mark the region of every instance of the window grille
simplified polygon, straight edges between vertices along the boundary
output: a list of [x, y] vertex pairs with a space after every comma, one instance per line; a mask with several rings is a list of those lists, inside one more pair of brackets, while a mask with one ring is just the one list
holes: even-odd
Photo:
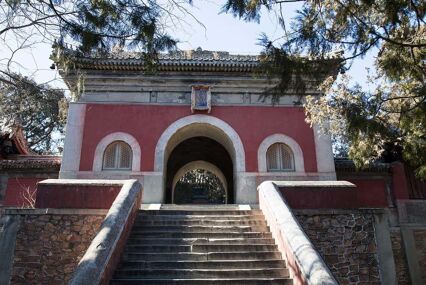
[[293, 154], [290, 148], [286, 145], [282, 143], [276, 143], [269, 147], [266, 154], [267, 164], [267, 170], [271, 172], [278, 171], [294, 171], [294, 159]]
[[103, 170], [131, 170], [132, 160], [132, 151], [130, 146], [126, 143], [122, 141], [116, 141], [107, 146], [104, 152], [103, 163]]

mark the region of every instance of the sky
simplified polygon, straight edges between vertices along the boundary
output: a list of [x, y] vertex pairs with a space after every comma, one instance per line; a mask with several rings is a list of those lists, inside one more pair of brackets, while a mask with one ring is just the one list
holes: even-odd
[[[258, 54], [263, 48], [257, 44], [260, 33], [266, 33], [270, 39], [275, 39], [280, 38], [282, 29], [277, 25], [275, 14], [262, 11], [262, 15], [260, 23], [248, 23], [235, 18], [231, 14], [220, 13], [224, 0], [218, 1], [200, 0], [194, 2], [194, 6], [187, 11], [177, 10], [173, 11], [182, 19], [180, 22], [168, 23], [169, 27], [169, 33], [175, 38], [179, 40], [178, 48], [183, 50], [194, 49], [200, 47], [204, 50], [227, 51], [233, 54]], [[51, 46], [45, 43], [32, 45], [28, 48], [18, 52], [14, 56], [15, 63], [14, 69], [26, 75], [32, 76], [38, 83], [47, 82], [57, 88], [66, 88], [59, 75], [57, 70], [50, 70], [52, 62], [49, 58], [51, 51]], [[366, 73], [366, 68], [371, 67], [374, 59], [372, 54], [368, 54], [364, 59], [355, 61], [348, 73], [357, 81], [365, 86]], [[298, 3], [289, 3], [286, 7], [287, 23], [289, 23], [291, 17], [295, 15], [295, 10], [301, 5]], [[0, 46], [0, 63], [4, 64], [6, 59], [10, 56], [10, 51], [4, 46]], [[9, 41], [9, 45], [13, 46], [13, 41]], [[195, 18], [203, 24], [201, 25], [193, 18]]]

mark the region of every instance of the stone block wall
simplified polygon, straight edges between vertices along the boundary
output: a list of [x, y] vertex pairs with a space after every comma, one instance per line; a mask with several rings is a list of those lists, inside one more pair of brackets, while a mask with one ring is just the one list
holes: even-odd
[[426, 229], [414, 229], [413, 232], [415, 244], [416, 251], [417, 253], [418, 261], [421, 272], [423, 284], [426, 284]]
[[407, 285], [411, 284], [410, 280], [410, 276], [403, 242], [401, 233], [399, 228], [394, 228], [390, 233], [392, 248], [395, 266], [396, 276], [396, 280], [398, 285]]
[[374, 229], [374, 218], [372, 214], [354, 210], [351, 212], [332, 213], [328, 211], [321, 212], [321, 210], [299, 210], [294, 212], [302, 227], [315, 247], [319, 252], [340, 284], [344, 285], [349, 284], [365, 285], [368, 284], [380, 284], [380, 277], [376, 243]]
[[65, 215], [57, 214], [51, 214], [33, 215], [29, 214], [21, 216], [19, 228], [16, 237], [16, 242], [11, 275], [11, 284], [66, 284], [71, 277], [76, 266], [90, 244], [104, 218], [104, 214], [69, 214]]

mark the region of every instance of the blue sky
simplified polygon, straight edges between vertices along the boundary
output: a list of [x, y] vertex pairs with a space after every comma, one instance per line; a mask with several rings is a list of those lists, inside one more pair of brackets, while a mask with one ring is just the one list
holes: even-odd
[[[265, 32], [270, 39], [278, 39], [283, 35], [281, 27], [278, 26], [276, 17], [273, 12], [263, 10], [260, 23], [248, 23], [238, 19], [229, 14], [219, 14], [224, 1], [197, 2], [201, 4], [196, 4], [193, 10], [194, 16], [201, 20], [206, 27], [206, 30], [195, 23], [184, 31], [177, 31], [176, 35], [182, 42], [177, 46], [182, 49], [195, 49], [198, 47], [209, 50], [228, 51], [232, 53], [251, 54], [258, 54], [263, 48], [257, 44], [260, 34]], [[374, 61], [374, 51], [365, 56], [365, 58], [354, 60], [348, 74], [353, 77], [354, 81], [359, 82], [362, 86], [367, 87], [366, 83], [367, 73], [366, 68], [372, 68]], [[289, 26], [292, 18], [296, 15], [296, 10], [302, 6], [300, 2], [298, 3], [286, 3], [286, 25]]]
[[[194, 7], [190, 8], [190, 12], [196, 18], [203, 23], [204, 27], [198, 23], [186, 12], [177, 10], [175, 12], [183, 19], [178, 23], [168, 23], [170, 34], [179, 40], [178, 48], [183, 50], [201, 48], [205, 50], [228, 51], [235, 54], [257, 54], [261, 51], [262, 47], [258, 45], [258, 39], [261, 33], [266, 33], [270, 39], [274, 39], [279, 38], [282, 34], [282, 30], [277, 24], [276, 18], [274, 14], [263, 11], [260, 23], [248, 23], [233, 17], [232, 15], [219, 13], [224, 1], [194, 1]], [[35, 44], [29, 49], [24, 50], [16, 54], [14, 58], [17, 62], [14, 67], [24, 74], [32, 76], [39, 82], [48, 82], [58, 88], [65, 88], [56, 70], [50, 70], [49, 68], [52, 62], [48, 59], [52, 49], [49, 44]], [[372, 67], [374, 57], [370, 54], [364, 59], [355, 61], [349, 73], [357, 82], [364, 83], [366, 76], [366, 67]], [[299, 3], [291, 3], [286, 6], [288, 24], [290, 19], [294, 15]], [[10, 53], [6, 47], [0, 45], [0, 54], [7, 56]]]

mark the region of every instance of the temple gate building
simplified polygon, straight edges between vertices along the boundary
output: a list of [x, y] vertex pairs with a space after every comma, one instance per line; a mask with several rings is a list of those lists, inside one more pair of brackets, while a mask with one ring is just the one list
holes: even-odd
[[[84, 76], [84, 89], [79, 100], [70, 105], [63, 159], [60, 174], [60, 178], [137, 178], [143, 185], [145, 190], [143, 200], [148, 203], [173, 203], [173, 190], [177, 181], [190, 169], [205, 169], [220, 177], [226, 189], [227, 203], [257, 203], [256, 188], [264, 180], [336, 180], [330, 137], [326, 135], [321, 135], [318, 128], [311, 128], [305, 121], [305, 114], [298, 94], [287, 94], [274, 105], [270, 99], [261, 97], [274, 82], [263, 77], [254, 77], [253, 73], [260, 63], [257, 56], [232, 55], [226, 52], [204, 51], [200, 49], [189, 51], [181, 51], [160, 55], [158, 70], [154, 75], [143, 72], [144, 66], [136, 53], [117, 53], [105, 58], [74, 56], [71, 51], [67, 54], [80, 73]], [[62, 73], [65, 80], [71, 84], [77, 80], [77, 73]], [[319, 95], [315, 83], [312, 79], [306, 94]]]

